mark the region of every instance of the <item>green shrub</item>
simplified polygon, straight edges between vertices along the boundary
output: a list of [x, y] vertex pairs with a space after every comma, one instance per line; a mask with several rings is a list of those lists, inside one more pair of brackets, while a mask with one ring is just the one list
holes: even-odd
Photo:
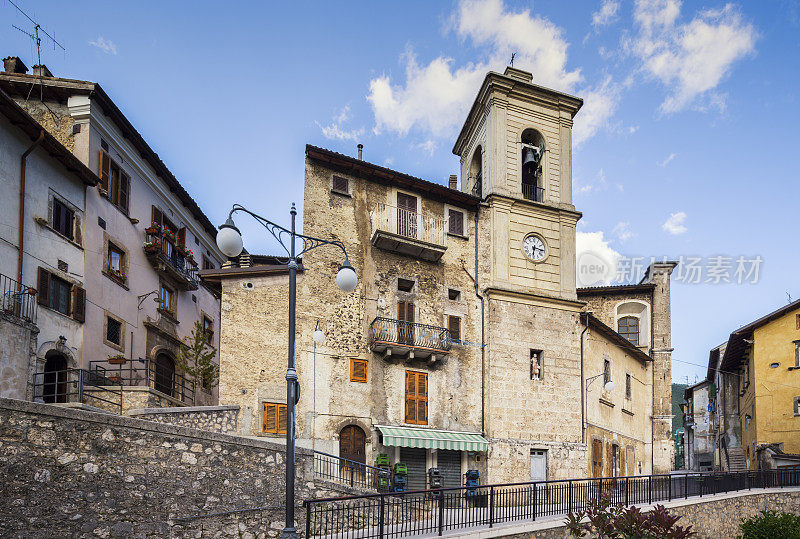
[[635, 506], [625, 507], [621, 504], [613, 504], [607, 497], [591, 500], [587, 511], [579, 511], [568, 514], [565, 524], [572, 537], [593, 537], [603, 539], [685, 539], [696, 535], [691, 526], [684, 528], [675, 524], [681, 517], [672, 515], [661, 505], [657, 505], [651, 511], [643, 512]]
[[795, 515], [788, 513], [773, 511], [762, 511], [759, 515], [746, 519], [742, 519], [740, 526], [742, 533], [741, 538], [746, 539], [800, 539], [800, 515]]

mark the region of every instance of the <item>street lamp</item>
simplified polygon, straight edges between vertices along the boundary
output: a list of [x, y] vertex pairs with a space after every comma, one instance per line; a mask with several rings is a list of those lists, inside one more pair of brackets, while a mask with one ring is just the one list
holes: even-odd
[[[349, 261], [343, 243], [336, 240], [325, 240], [297, 233], [295, 228], [296, 214], [295, 204], [291, 205], [291, 229], [286, 229], [250, 211], [238, 204], [234, 204], [225, 223], [219, 227], [216, 240], [221, 252], [232, 259], [239, 256], [243, 249], [242, 237], [232, 218], [234, 213], [239, 212], [247, 213], [267, 229], [289, 255], [288, 265], [289, 273], [289, 309], [288, 366], [285, 377], [287, 382], [286, 467], [285, 525], [281, 536], [286, 539], [293, 539], [298, 536], [294, 525], [295, 493], [295, 406], [299, 399], [299, 386], [295, 363], [296, 299], [296, 275], [298, 267], [297, 258], [307, 252], [322, 245], [332, 245], [342, 250], [344, 260], [337, 273], [335, 280], [340, 289], [346, 292], [351, 292], [356, 288], [358, 281], [357, 275]], [[325, 337], [318, 324], [313, 336], [314, 343], [320, 343]], [[296, 253], [296, 243], [299, 238], [302, 242], [302, 249]]]
[[[610, 378], [605, 382], [604, 387], [605, 391], [612, 392], [615, 386], [614, 382]], [[589, 386], [595, 379], [600, 377], [606, 375], [606, 373], [603, 373], [596, 375], [586, 379], [586, 386], [587, 392]]]

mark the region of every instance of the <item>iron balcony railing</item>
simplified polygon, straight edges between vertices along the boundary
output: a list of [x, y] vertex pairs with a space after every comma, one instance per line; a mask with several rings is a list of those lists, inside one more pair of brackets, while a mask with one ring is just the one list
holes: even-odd
[[152, 260], [158, 260], [169, 266], [179, 278], [183, 278], [190, 289], [197, 289], [199, 280], [197, 265], [188, 259], [176, 242], [165, 235], [161, 231], [157, 233], [146, 233], [143, 248], [147, 256]]
[[165, 367], [149, 359], [139, 359], [133, 360], [125, 359], [124, 363], [118, 364], [111, 363], [107, 360], [90, 361], [90, 369], [102, 375], [108, 379], [125, 386], [133, 386], [148, 387], [188, 404], [194, 404], [196, 392], [196, 381], [173, 368]]
[[359, 462], [318, 451], [314, 451], [314, 475], [319, 478], [355, 487], [379, 489], [379, 479], [386, 481], [391, 480], [391, 471], [375, 467]]
[[381, 231], [436, 245], [446, 245], [446, 237], [448, 226], [447, 219], [437, 216], [405, 209], [383, 203], [378, 203], [371, 215], [372, 232]]
[[522, 186], [523, 199], [539, 202], [544, 202], [544, 188], [536, 186], [535, 184], [529, 184], [523, 183]]
[[401, 495], [390, 493], [306, 500], [305, 537], [385, 538], [427, 534], [443, 535], [444, 531], [495, 526], [500, 523], [535, 519], [544, 516], [561, 515], [587, 509], [590, 501], [605, 498], [615, 504], [638, 505], [752, 489], [800, 486], [800, 469], [780, 469], [754, 472], [658, 475], [547, 481], [449, 488], [408, 492]]
[[10, 315], [19, 319], [34, 323], [36, 322], [38, 304], [37, 301], [37, 293], [36, 289], [32, 287], [28, 287], [5, 275], [0, 274], [0, 293], [2, 293], [0, 300], [0, 308], [4, 314]]
[[[33, 381], [33, 391], [34, 401], [40, 401], [46, 403], [66, 403], [103, 404], [118, 408], [121, 415], [122, 411], [122, 384], [105, 376], [100, 372], [83, 369], [68, 368], [63, 370], [43, 372], [34, 374]], [[116, 385], [120, 389], [113, 389]]]
[[402, 347], [418, 348], [422, 349], [445, 352], [450, 351], [452, 342], [449, 329], [435, 326], [381, 317], [376, 317], [370, 325], [369, 334], [369, 346], [374, 349], [378, 345], [398, 345]]

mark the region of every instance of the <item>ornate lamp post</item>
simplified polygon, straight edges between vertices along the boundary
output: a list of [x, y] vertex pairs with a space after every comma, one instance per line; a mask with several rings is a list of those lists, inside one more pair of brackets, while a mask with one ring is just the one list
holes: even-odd
[[[295, 223], [297, 214], [294, 203], [291, 208], [291, 229], [286, 229], [248, 210], [240, 205], [234, 204], [226, 221], [219, 229], [216, 240], [218, 246], [222, 253], [231, 258], [239, 256], [243, 249], [243, 240], [232, 219], [234, 212], [246, 212], [267, 229], [289, 255], [288, 267], [289, 271], [289, 308], [288, 365], [285, 377], [287, 382], [286, 466], [285, 521], [282, 537], [286, 539], [293, 539], [298, 536], [294, 525], [295, 493], [295, 406], [299, 399], [299, 386], [297, 373], [295, 368], [296, 300], [296, 275], [298, 267], [297, 258], [314, 248], [326, 245], [332, 245], [341, 249], [345, 258], [336, 275], [336, 283], [344, 292], [351, 292], [356, 288], [358, 280], [355, 271], [349, 262], [344, 245], [339, 241], [324, 240], [296, 233]], [[296, 244], [298, 239], [302, 241], [302, 248], [297, 253]], [[319, 336], [314, 334], [315, 343]]]

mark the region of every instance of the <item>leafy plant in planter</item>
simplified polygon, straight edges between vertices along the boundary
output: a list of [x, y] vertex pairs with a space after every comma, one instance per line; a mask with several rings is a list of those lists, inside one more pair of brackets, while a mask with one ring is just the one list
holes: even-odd
[[174, 310], [168, 307], [164, 307], [162, 306], [157, 309], [160, 313], [161, 313], [166, 315], [174, 319], [176, 315]]
[[152, 235], [156, 235], [160, 234], [161, 230], [161, 226], [158, 222], [153, 222], [150, 226], [145, 229], [146, 234]]
[[746, 519], [741, 519], [740, 528], [742, 532], [741, 539], [800, 539], [800, 515], [793, 514], [775, 511], [762, 511], [759, 515]]
[[175, 242], [176, 236], [175, 237], [175, 232], [167, 228], [165, 228], [163, 232], [163, 237], [169, 241], [171, 242]]
[[121, 365], [126, 363], [127, 359], [124, 355], [125, 354], [115, 354], [117, 355], [112, 355], [108, 356], [108, 363], [117, 365]]
[[652, 511], [644, 512], [635, 506], [625, 507], [621, 504], [612, 504], [608, 497], [604, 497], [598, 500], [594, 499], [589, 502], [589, 508], [585, 511], [579, 511], [568, 514], [565, 524], [572, 537], [595, 537], [603, 539], [631, 539], [635, 538], [654, 539], [682, 539], [694, 536], [696, 532], [691, 531], [691, 525], [685, 528], [675, 525], [681, 517], [670, 515], [663, 505], [656, 505]]
[[213, 362], [217, 350], [212, 346], [208, 344], [206, 333], [201, 322], [196, 320], [191, 333], [183, 340], [176, 362], [177, 366], [184, 372], [199, 382], [209, 389], [217, 385], [219, 380], [219, 366]]
[[160, 248], [159, 244], [155, 242], [145, 242], [143, 245], [144, 249], [146, 253], [151, 254], [157, 253]]
[[120, 269], [109, 268], [108, 271], [109, 275], [110, 275], [118, 280], [122, 282], [126, 282], [127, 280], [127, 276], [124, 270], [120, 268]]

